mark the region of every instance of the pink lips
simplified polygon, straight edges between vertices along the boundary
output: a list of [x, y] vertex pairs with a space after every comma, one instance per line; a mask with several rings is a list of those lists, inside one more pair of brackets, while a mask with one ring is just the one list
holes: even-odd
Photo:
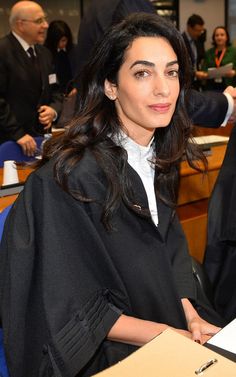
[[153, 110], [159, 113], [164, 113], [169, 111], [171, 104], [169, 103], [159, 103], [161, 104], [157, 104], [149, 105], [148, 107]]

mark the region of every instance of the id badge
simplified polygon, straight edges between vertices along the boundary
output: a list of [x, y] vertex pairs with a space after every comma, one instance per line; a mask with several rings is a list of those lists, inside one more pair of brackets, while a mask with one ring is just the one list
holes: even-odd
[[57, 77], [55, 73], [51, 74], [48, 76], [49, 81], [49, 85], [56, 84], [57, 82]]

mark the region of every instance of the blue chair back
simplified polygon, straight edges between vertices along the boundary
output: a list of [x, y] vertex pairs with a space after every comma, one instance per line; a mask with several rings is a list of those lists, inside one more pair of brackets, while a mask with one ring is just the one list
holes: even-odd
[[[0, 327], [0, 377], [9, 377], [8, 368], [7, 368], [5, 356], [3, 344], [3, 331]], [[0, 214], [0, 240], [1, 240], [4, 227], [4, 224], [7, 216], [12, 206], [13, 205], [10, 205], [4, 209]]]
[[0, 330], [0, 377], [9, 377], [9, 374], [8, 369], [6, 363], [4, 350], [3, 345], [3, 332], [1, 328]]
[[[29, 161], [33, 161], [36, 159], [33, 157], [29, 157], [23, 154], [22, 148], [14, 141], [6, 141], [0, 145], [0, 167], [3, 167], [4, 161], [8, 160], [12, 160], [18, 162]], [[37, 144], [37, 149], [40, 150], [41, 144], [44, 139], [43, 136], [39, 136], [34, 138]]]
[[9, 205], [9, 206], [5, 208], [1, 213], [0, 211], [0, 242], [1, 240], [4, 227], [4, 224], [7, 216], [12, 206], [13, 205]]

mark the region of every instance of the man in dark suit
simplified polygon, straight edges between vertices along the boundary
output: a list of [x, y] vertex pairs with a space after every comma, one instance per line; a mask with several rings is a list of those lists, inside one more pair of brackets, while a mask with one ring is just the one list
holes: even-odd
[[[84, 15], [80, 24], [77, 49], [78, 53], [78, 73], [75, 79], [75, 86], [78, 91], [78, 109], [79, 107], [79, 95], [82, 79], [83, 68], [92, 53], [94, 45], [103, 35], [106, 29], [113, 24], [120, 21], [131, 13], [136, 12], [142, 12], [155, 13], [156, 11], [154, 7], [149, 0], [90, 0], [89, 6], [85, 10]], [[193, 123], [199, 125], [207, 127], [218, 127], [223, 124], [226, 124], [230, 115], [236, 108], [236, 100], [234, 104], [234, 96], [236, 99], [236, 90], [232, 87], [228, 87], [226, 91], [228, 96], [220, 93], [200, 93], [194, 90], [190, 91], [188, 106], [188, 113]]]
[[188, 51], [192, 67], [193, 73], [193, 87], [198, 90], [200, 87], [199, 81], [197, 79], [197, 73], [200, 69], [200, 64], [204, 56], [204, 45], [202, 41], [202, 37], [206, 31], [205, 32], [204, 25], [204, 21], [200, 15], [194, 14], [188, 18], [187, 23], [186, 31], [182, 34], [185, 42], [186, 47]]
[[0, 40], [0, 143], [9, 140], [14, 140], [22, 147], [23, 151], [26, 155], [33, 155], [36, 149], [36, 144], [32, 136], [42, 135], [49, 129], [61, 110], [62, 96], [59, 91], [56, 76], [53, 71], [51, 57], [50, 53], [42, 44], [45, 38], [48, 26], [43, 9], [36, 3], [32, 1], [19, 1], [11, 8], [10, 19], [11, 33]]

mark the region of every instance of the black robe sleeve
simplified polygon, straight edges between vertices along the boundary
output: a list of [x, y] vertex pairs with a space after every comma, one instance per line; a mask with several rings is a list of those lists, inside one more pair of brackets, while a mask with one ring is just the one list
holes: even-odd
[[[102, 248], [103, 246], [81, 206], [77, 207], [75, 201], [52, 181], [48, 184], [43, 184], [37, 174], [32, 174], [28, 181], [22, 194], [15, 204], [7, 220], [1, 248], [0, 273], [0, 304], [1, 316], [4, 332], [4, 339], [7, 361], [11, 377], [24, 377], [43, 376], [47, 375], [44, 369], [48, 370], [44, 360], [49, 355], [55, 372], [58, 368], [58, 376], [76, 376], [94, 355], [110, 329], [122, 313], [111, 302], [109, 291], [102, 285], [96, 272], [96, 263], [89, 265], [86, 253], [90, 250]], [[76, 255], [79, 247], [81, 256]]]
[[196, 292], [193, 279], [191, 261], [189, 257], [188, 248], [186, 238], [183, 232], [182, 228], [176, 215], [175, 216], [171, 224], [171, 228], [169, 232], [168, 242], [168, 246], [176, 284], [179, 294], [181, 298], [187, 298], [191, 300], [196, 300]]
[[228, 110], [228, 101], [225, 95], [221, 93], [213, 92], [199, 92], [191, 88], [189, 98], [187, 105], [187, 110], [188, 114], [194, 125], [197, 125], [203, 127], [210, 127], [215, 128], [220, 127], [224, 120]]

